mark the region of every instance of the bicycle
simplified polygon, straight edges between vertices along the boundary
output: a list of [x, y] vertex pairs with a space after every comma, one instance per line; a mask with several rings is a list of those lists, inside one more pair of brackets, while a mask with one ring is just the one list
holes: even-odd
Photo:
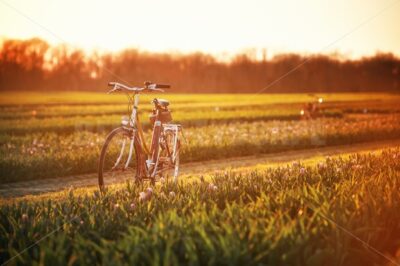
[[130, 116], [122, 117], [121, 126], [111, 131], [106, 138], [101, 151], [98, 168], [98, 181], [100, 190], [104, 191], [107, 185], [114, 182], [133, 177], [136, 182], [140, 182], [145, 180], [149, 180], [154, 184], [157, 180], [168, 179], [168, 175], [172, 171], [174, 184], [178, 181], [180, 140], [178, 135], [181, 131], [181, 125], [171, 123], [172, 119], [171, 113], [168, 108], [169, 104], [168, 100], [154, 98], [152, 102], [154, 108], [150, 117], [150, 121], [153, 128], [150, 148], [147, 147], [141, 123], [138, 116], [139, 94], [146, 92], [163, 92], [171, 86], [159, 84], [146, 81], [143, 87], [129, 87], [117, 82], [111, 82], [107, 85], [114, 87], [107, 94], [124, 91], [128, 98], [128, 112]]

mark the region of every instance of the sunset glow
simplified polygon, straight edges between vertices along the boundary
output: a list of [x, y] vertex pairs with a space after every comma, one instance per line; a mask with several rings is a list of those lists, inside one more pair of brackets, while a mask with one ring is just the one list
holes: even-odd
[[0, 244], [0, 265], [297, 265], [400, 265], [400, 192], [400, 0], [57, 0], [0, 0]]
[[[400, 5], [394, 1], [361, 0], [319, 1], [315, 0], [299, 1], [264, 1], [258, 0], [244, 1], [182, 1], [178, 0], [164, 1], [60, 1], [40, 0], [34, 1], [14, 0], [0, 0], [0, 37], [5, 38], [23, 38], [39, 37], [53, 44], [64, 43], [89, 50], [96, 49], [114, 51], [129, 47], [133, 47], [150, 51], [173, 51], [186, 52], [199, 51], [217, 54], [240, 52], [249, 48], [267, 49], [267, 56], [280, 52], [314, 53], [318, 52], [329, 53], [336, 52], [351, 57], [373, 54], [378, 51], [391, 52], [400, 55], [400, 26]], [[337, 41], [355, 28], [357, 29], [341, 40]], [[381, 9], [393, 5], [378, 14]], [[324, 50], [332, 42], [336, 43]], [[365, 24], [357, 28], [363, 21]]]

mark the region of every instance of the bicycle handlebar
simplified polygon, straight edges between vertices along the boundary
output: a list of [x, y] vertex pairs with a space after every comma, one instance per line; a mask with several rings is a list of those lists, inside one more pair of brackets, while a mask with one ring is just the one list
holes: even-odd
[[171, 88], [171, 86], [170, 85], [162, 84], [156, 84], [156, 88], [167, 89]]
[[124, 90], [131, 92], [138, 93], [144, 91], [157, 91], [164, 92], [163, 88], [164, 89], [167, 89], [171, 87], [170, 85], [162, 84], [158, 84], [150, 82], [149, 83], [148, 81], [143, 84], [146, 86], [142, 87], [129, 87], [123, 84], [116, 82], [110, 82], [109, 81], [108, 86], [113, 86], [113, 88], [107, 93], [109, 94], [117, 91]]
[[159, 89], [168, 89], [172, 86], [165, 84], [157, 84], [150, 81], [146, 81], [144, 82], [145, 88], [150, 88], [150, 87], [154, 89], [154, 88]]

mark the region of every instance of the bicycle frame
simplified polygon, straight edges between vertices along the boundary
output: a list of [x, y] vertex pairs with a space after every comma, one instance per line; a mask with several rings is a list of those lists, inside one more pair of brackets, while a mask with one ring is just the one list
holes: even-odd
[[[131, 161], [134, 150], [136, 145], [137, 156], [139, 156], [139, 172], [146, 177], [154, 178], [158, 172], [157, 169], [159, 161], [158, 158], [158, 141], [156, 144], [152, 143], [149, 151], [145, 145], [145, 141], [143, 137], [141, 126], [138, 117], [139, 93], [135, 93], [134, 96], [132, 112], [131, 111], [129, 122], [125, 127], [129, 132], [130, 140], [128, 157], [125, 163], [124, 169], [127, 169]], [[163, 136], [166, 131], [170, 130], [174, 132], [174, 137], [173, 142], [172, 153], [167, 149], [168, 154], [170, 157], [170, 163], [173, 164], [175, 160], [177, 151], [178, 141], [178, 133], [180, 130], [180, 125], [170, 124], [165, 124], [163, 125], [159, 119], [158, 110], [157, 112], [156, 120], [154, 124], [152, 139], [154, 142], [156, 131], [159, 130], [159, 137]], [[115, 163], [114, 168], [118, 166], [122, 157], [126, 143], [124, 139], [121, 145], [121, 152]], [[143, 155], [144, 153], [146, 157], [144, 160]]]
[[[144, 141], [138, 133], [138, 129], [137, 125], [139, 124], [137, 117], [138, 116], [139, 94], [135, 92], [134, 97], [133, 106], [132, 111], [130, 115], [128, 131], [129, 130], [131, 131], [130, 140], [131, 138], [129, 151], [128, 158], [125, 164], [125, 168], [127, 168], [132, 158], [133, 151], [135, 146], [135, 141], [136, 139], [136, 144], [140, 152], [136, 155], [142, 157], [141, 155], [145, 150], [142, 146], [142, 142]], [[143, 158], [140, 158], [138, 167], [140, 168], [139, 172], [140, 172], [142, 176], [143, 174], [147, 177], [153, 177], [149, 172], [149, 165], [145, 163], [149, 160], [143, 160]], [[123, 152], [124, 146], [122, 146], [121, 149], [121, 153]], [[151, 150], [150, 153], [152, 152]]]

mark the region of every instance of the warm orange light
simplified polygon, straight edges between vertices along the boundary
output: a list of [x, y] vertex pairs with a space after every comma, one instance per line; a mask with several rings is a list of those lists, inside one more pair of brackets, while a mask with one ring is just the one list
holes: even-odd
[[[246, 2], [225, 0], [217, 1], [208, 0], [200, 1], [163, 0], [141, 1], [80, 1], [76, 0], [66, 1], [41, 0], [37, 1], [15, 0], [8, 3], [29, 17], [32, 21], [7, 6], [0, 6], [0, 37], [15, 38], [24, 38], [39, 37], [53, 43], [67, 43], [89, 49], [97, 48], [115, 51], [127, 47], [134, 47], [151, 51], [181, 51], [186, 52], [201, 51], [219, 54], [224, 52], [235, 53], [248, 48], [257, 48], [257, 53], [267, 47], [267, 56], [282, 52], [322, 52], [329, 53], [338, 51], [350, 57], [374, 53], [378, 50], [400, 54], [400, 34], [398, 25], [400, 25], [400, 4], [387, 10], [326, 50], [321, 50], [327, 45], [335, 41], [388, 4], [387, 1], [371, 1], [343, 0], [328, 2], [315, 0], [293, 1], [270, 1], [254, 0]], [[46, 28], [46, 30], [32, 22], [36, 22]], [[336, 15], [341, 13], [340, 20]]]

